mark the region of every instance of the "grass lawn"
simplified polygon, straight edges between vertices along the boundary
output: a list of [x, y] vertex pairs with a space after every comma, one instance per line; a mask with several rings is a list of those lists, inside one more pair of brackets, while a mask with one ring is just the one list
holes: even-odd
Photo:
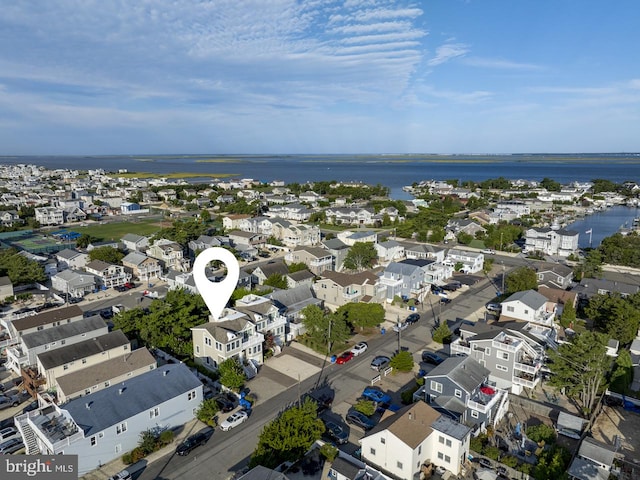
[[81, 234], [87, 234], [104, 241], [114, 240], [118, 240], [126, 234], [130, 233], [145, 236], [151, 235], [157, 232], [161, 229], [161, 222], [157, 219], [151, 220], [141, 220], [133, 222], [119, 222], [89, 225], [85, 227], [73, 227], [69, 229], [75, 231]]

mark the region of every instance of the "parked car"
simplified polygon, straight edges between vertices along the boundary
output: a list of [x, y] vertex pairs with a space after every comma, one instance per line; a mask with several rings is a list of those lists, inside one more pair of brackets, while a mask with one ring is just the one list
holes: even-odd
[[346, 444], [348, 441], [349, 436], [346, 430], [336, 423], [328, 420], [325, 424], [325, 434], [339, 445]]
[[235, 407], [235, 403], [229, 398], [225, 394], [221, 394], [214, 397], [216, 403], [222, 412], [228, 412], [232, 411]]
[[496, 313], [500, 313], [502, 309], [502, 308], [501, 304], [497, 303], [487, 303], [486, 306], [487, 311]]
[[107, 480], [131, 480], [132, 477], [129, 471], [125, 470], [123, 470], [108, 478], [110, 479]]
[[351, 360], [354, 356], [354, 354], [350, 351], [346, 351], [348, 352], [345, 352], [336, 359], [336, 363], [338, 364], [342, 364], [346, 363]]
[[14, 427], [8, 427], [1, 430], [0, 431], [0, 442], [2, 442], [6, 440], [19, 434], [18, 430]]
[[363, 398], [377, 402], [381, 406], [386, 408], [391, 404], [392, 398], [387, 394], [376, 388], [372, 387], [366, 387], [363, 391], [362, 396]]
[[443, 286], [442, 285], [442, 290], [449, 291], [455, 291], [460, 288], [460, 285], [456, 283], [450, 283]]
[[488, 248], [484, 249], [483, 248], [482, 253], [485, 254], [493, 255], [497, 252], [495, 250]]
[[390, 363], [390, 358], [386, 356], [376, 356], [372, 361], [370, 367], [375, 370], [378, 371], [385, 369]]
[[354, 410], [350, 410], [346, 416], [346, 421], [351, 424], [355, 425], [365, 430], [369, 430], [375, 426], [375, 423], [368, 417], [360, 412]]
[[191, 451], [199, 446], [206, 444], [209, 438], [207, 434], [203, 432], [199, 432], [195, 434], [190, 436], [181, 443], [180, 443], [176, 449], [176, 453], [181, 456], [187, 456]]
[[443, 304], [447, 304], [451, 303], [452, 300], [451, 299], [446, 297], [442, 297], [441, 299], [440, 297], [440, 303]]
[[0, 454], [11, 454], [21, 450], [25, 447], [21, 437], [13, 437], [1, 443], [0, 444]]
[[426, 363], [429, 363], [434, 365], [438, 365], [444, 361], [444, 359], [434, 352], [428, 351], [426, 350], [422, 352], [422, 361]]
[[404, 323], [406, 323], [408, 325], [414, 324], [420, 320], [420, 315], [416, 313], [411, 313], [413, 314], [408, 315], [405, 320]]
[[248, 414], [245, 410], [241, 410], [232, 414], [225, 420], [220, 424], [220, 429], [223, 431], [227, 431], [245, 422], [248, 418]]
[[369, 345], [365, 342], [360, 342], [353, 346], [352, 350], [351, 348], [351, 354], [352, 352], [354, 356], [357, 356], [363, 353], [367, 350], [368, 346]]
[[23, 408], [22, 412], [23, 414], [37, 409], [38, 407], [39, 409], [39, 404], [38, 400], [33, 400], [27, 405]]
[[317, 406], [317, 411], [318, 415], [319, 415], [331, 407], [333, 400], [333, 396], [328, 393], [311, 392], [305, 393], [302, 397], [302, 402], [306, 401], [307, 398], [312, 400]]
[[485, 458], [479, 458], [478, 463], [481, 466], [485, 468], [492, 469], [493, 469], [493, 465], [491, 461], [489, 459]]
[[10, 407], [14, 407], [18, 406], [20, 402], [18, 398], [19, 397], [17, 397], [13, 395], [0, 395], [0, 410], [5, 409]]
[[400, 322], [402, 323], [398, 323], [394, 324], [393, 329], [393, 331], [398, 332], [399, 332], [403, 331], [409, 327], [409, 324], [405, 322]]

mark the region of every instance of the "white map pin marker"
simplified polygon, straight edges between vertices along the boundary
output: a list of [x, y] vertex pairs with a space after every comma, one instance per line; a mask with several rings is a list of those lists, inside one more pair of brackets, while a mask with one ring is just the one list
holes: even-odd
[[[196, 257], [193, 267], [193, 275], [196, 286], [210, 311], [214, 321], [218, 320], [229, 299], [237, 285], [239, 274], [239, 265], [237, 259], [230, 251], [220, 247], [213, 247], [204, 250]], [[206, 268], [209, 263], [215, 260], [221, 261], [225, 264], [227, 271], [226, 277], [221, 282], [213, 282], [206, 277]]]

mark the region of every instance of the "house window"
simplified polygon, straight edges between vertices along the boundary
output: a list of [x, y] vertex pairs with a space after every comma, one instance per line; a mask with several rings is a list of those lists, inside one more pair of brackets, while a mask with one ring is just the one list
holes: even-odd
[[499, 352], [498, 354], [498, 358], [500, 358], [504, 360], [509, 360], [509, 353], [505, 352]]
[[478, 418], [479, 416], [479, 415], [478, 411], [474, 410], [471, 410], [471, 416], [474, 418]]
[[116, 454], [121, 452], [121, 446], [122, 445], [118, 444], [116, 445], [115, 446], [115, 452]]
[[506, 367], [502, 365], [498, 364], [496, 364], [496, 369], [502, 371], [507, 372], [509, 369]]
[[200, 352], [200, 350], [199, 345], [196, 345], [195, 348], [196, 354], [199, 354]]
[[196, 398], [196, 391], [194, 390], [195, 391], [188, 392], [188, 399], [189, 401]]
[[123, 423], [116, 425], [116, 434], [118, 435], [123, 433], [127, 431], [127, 426], [126, 422], [123, 422]]
[[155, 408], [149, 411], [150, 417], [151, 418], [155, 418], [159, 416], [159, 409], [160, 408], [156, 407]]
[[443, 460], [444, 458], [444, 454], [442, 452], [438, 452], [438, 459]]
[[97, 443], [97, 438], [96, 436], [92, 436], [91, 438], [90, 436], [90, 444], [91, 446], [95, 446]]
[[397, 468], [401, 470], [403, 469], [403, 465], [402, 462], [398, 461], [397, 462]]
[[508, 311], [506, 312], [514, 312], [515, 310], [516, 309], [512, 306], [507, 306], [506, 310]]
[[383, 444], [387, 443], [386, 442], [386, 439], [381, 437], [380, 439], [380, 443]]
[[446, 455], [445, 454], [444, 459], [446, 463], [450, 463], [451, 461], [451, 460], [450, 456]]
[[215, 347], [218, 351], [222, 351], [223, 349], [222, 345], [221, 343], [216, 341], [215, 343]]
[[452, 443], [450, 439], [446, 439], [446, 442], [445, 443], [447, 447], [451, 447], [452, 445]]
[[528, 313], [528, 309], [524, 309], [524, 314], [527, 315]]
[[439, 393], [442, 393], [442, 384], [438, 382], [432, 380], [430, 383], [430, 389]]
[[444, 444], [445, 442], [445, 440], [443, 436], [439, 436], [439, 442], [440, 444]]
[[377, 451], [373, 448], [370, 448], [370, 454], [374, 456], [375, 456], [376, 452]]
[[422, 446], [420, 444], [418, 450], [418, 455], [420, 455], [422, 450]]
[[210, 338], [206, 337], [205, 336], [204, 341], [205, 345], [210, 346], [212, 345], [212, 340]]
[[460, 398], [462, 398], [462, 391], [458, 389], [455, 389], [454, 393], [455, 397]]

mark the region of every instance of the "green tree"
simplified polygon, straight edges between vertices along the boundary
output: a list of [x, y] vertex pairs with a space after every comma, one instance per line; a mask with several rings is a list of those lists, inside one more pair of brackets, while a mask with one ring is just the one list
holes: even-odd
[[474, 239], [475, 238], [471, 235], [465, 232], [462, 232], [458, 233], [457, 238], [458, 243], [465, 245], [469, 245]]
[[344, 268], [356, 271], [360, 271], [371, 268], [377, 258], [377, 252], [373, 243], [371, 242], [356, 242], [349, 250], [346, 256], [343, 264]]
[[555, 429], [551, 426], [544, 424], [540, 424], [527, 427], [526, 432], [526, 436], [533, 441], [537, 443], [544, 441], [547, 445], [548, 444], [555, 442], [556, 436]]
[[563, 305], [563, 309], [561, 314], [559, 318], [559, 322], [564, 328], [568, 328], [571, 324], [575, 322], [577, 317], [576, 314], [576, 310], [572, 302], [568, 302]]
[[252, 455], [249, 466], [252, 468], [258, 465], [262, 465], [268, 468], [274, 468], [286, 461], [295, 461], [302, 457], [321, 436], [325, 429], [323, 422], [317, 416], [317, 404], [310, 399], [306, 399], [301, 405], [292, 407], [285, 410], [276, 418], [264, 427], [259, 437], [257, 446]]
[[44, 282], [47, 278], [42, 265], [37, 261], [28, 259], [24, 256], [19, 254], [15, 248], [0, 249], [0, 276], [8, 276], [14, 286], [31, 284], [35, 282]]
[[599, 294], [592, 296], [584, 310], [586, 315], [593, 320], [595, 327], [600, 331], [617, 340], [624, 345], [631, 343], [635, 337], [640, 326], [640, 310], [634, 305], [632, 300], [621, 297], [617, 292], [612, 294]]
[[243, 368], [239, 360], [234, 357], [225, 360], [218, 365], [218, 371], [220, 375], [219, 380], [221, 384], [230, 389], [237, 390], [244, 385], [246, 378]]
[[326, 313], [315, 305], [308, 305], [301, 312], [306, 330], [306, 334], [314, 341], [314, 343], [320, 346], [322, 351], [330, 353], [329, 345], [333, 346], [334, 344], [346, 342], [350, 335], [350, 331], [343, 316], [341, 315]]
[[575, 401], [580, 407], [583, 414], [588, 416], [598, 396], [606, 386], [606, 379], [611, 367], [611, 359], [606, 354], [607, 337], [600, 333], [590, 331], [586, 331], [574, 336], [571, 342], [560, 345], [557, 350], [549, 350], [549, 357], [552, 362], [549, 366], [553, 374], [548, 384], [565, 389], [566, 395]]
[[370, 416], [374, 414], [376, 410], [376, 405], [373, 401], [366, 399], [359, 399], [354, 406], [354, 409], [362, 413], [367, 416]]
[[76, 242], [76, 246], [79, 248], [86, 249], [88, 245], [99, 240], [99, 239], [88, 234], [83, 234], [77, 238]]
[[576, 270], [575, 274], [576, 278], [580, 280], [583, 278], [600, 278], [602, 274], [602, 267], [603, 261], [601, 252], [595, 249], [588, 251], [581, 265]]
[[517, 292], [529, 290], [537, 290], [537, 278], [536, 271], [531, 268], [523, 266], [518, 268], [507, 275], [505, 279], [505, 286], [506, 294], [510, 295]]
[[434, 331], [432, 337], [435, 342], [443, 344], [450, 343], [452, 335], [452, 333], [448, 327], [446, 322], [441, 322], [438, 327]]
[[567, 472], [571, 455], [566, 449], [558, 445], [554, 445], [549, 449], [544, 449], [539, 456], [537, 464], [534, 468], [533, 475], [536, 480], [545, 480], [552, 479], [565, 480], [569, 478]]
[[540, 185], [543, 189], [544, 188], [549, 191], [553, 191], [557, 192], [561, 190], [561, 185], [559, 182], [555, 181], [552, 179], [546, 177], [541, 180]]
[[390, 366], [393, 367], [394, 371], [407, 372], [412, 371], [414, 364], [413, 356], [410, 352], [405, 350], [401, 350], [391, 358]]
[[335, 313], [339, 316], [342, 316], [346, 322], [350, 324], [354, 328], [358, 328], [362, 330], [369, 327], [375, 327], [379, 325], [384, 321], [385, 315], [384, 307], [380, 304], [374, 303], [348, 303], [338, 308]]
[[108, 263], [113, 264], [119, 264], [124, 257], [124, 253], [114, 247], [108, 246], [93, 248], [89, 253], [89, 257], [91, 261], [98, 260]]
[[630, 351], [626, 349], [620, 349], [620, 350], [616, 359], [612, 375], [610, 381], [610, 389], [615, 392], [622, 394], [628, 394], [634, 377], [634, 369]]
[[264, 285], [269, 286], [276, 288], [283, 289], [287, 289], [288, 284], [286, 278], [281, 274], [274, 273], [267, 278], [264, 282]]
[[206, 209], [202, 209], [200, 213], [200, 220], [205, 223], [209, 223], [211, 220], [211, 216], [210, 212]]
[[308, 266], [305, 263], [301, 262], [295, 262], [293, 263], [292, 263], [287, 266], [289, 274], [290, 273], [294, 273], [300, 271], [308, 270]]
[[196, 412], [197, 419], [211, 427], [217, 426], [216, 417], [219, 411], [219, 407], [215, 399], [205, 399], [201, 403]]

